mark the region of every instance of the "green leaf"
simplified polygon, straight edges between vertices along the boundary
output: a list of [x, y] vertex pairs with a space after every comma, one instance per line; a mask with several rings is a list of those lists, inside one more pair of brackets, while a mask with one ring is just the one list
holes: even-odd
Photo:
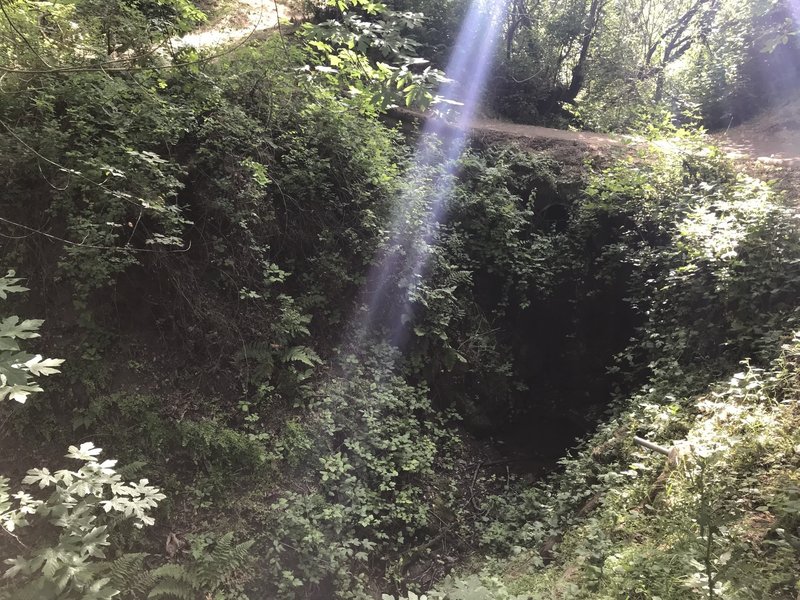
[[30, 319], [20, 322], [19, 316], [11, 316], [0, 322], [0, 338], [10, 338], [29, 339], [39, 337], [38, 330], [44, 322], [43, 320]]
[[0, 299], [6, 299], [9, 293], [19, 293], [29, 291], [29, 289], [23, 286], [17, 285], [17, 283], [22, 279], [14, 277], [16, 271], [9, 270], [6, 276], [0, 279]]
[[43, 555], [45, 562], [44, 561], [43, 573], [47, 578], [53, 579], [59, 566], [61, 557], [56, 549], [52, 548], [49, 548], [44, 551]]
[[71, 446], [68, 448], [68, 452], [65, 457], [89, 462], [94, 462], [96, 461], [95, 457], [102, 452], [102, 448], [96, 448], [92, 442], [86, 442], [81, 444], [79, 448], [75, 446]]
[[31, 359], [24, 363], [30, 372], [35, 376], [47, 376], [61, 372], [57, 367], [64, 363], [64, 359], [43, 359], [41, 355], [36, 355]]
[[14, 558], [7, 559], [5, 562], [11, 565], [11, 567], [7, 569], [3, 575], [3, 578], [10, 579], [23, 572], [28, 570], [29, 566], [29, 562], [22, 556], [18, 556]]
[[318, 355], [311, 349], [305, 346], [296, 346], [289, 349], [285, 354], [283, 358], [284, 362], [299, 362], [311, 367], [313, 367], [321, 363], [322, 361]]
[[12, 339], [8, 338], [0, 338], [0, 351], [5, 351], [16, 352], [20, 350], [19, 344]]
[[24, 404], [31, 393], [43, 392], [42, 388], [36, 385], [14, 385], [12, 386], [4, 386], [0, 387], [0, 401], [6, 398]]
[[22, 480], [24, 484], [34, 484], [38, 483], [39, 487], [42, 488], [46, 487], [52, 483], [56, 483], [58, 479], [52, 475], [46, 467], [42, 469], [32, 469], [28, 471], [28, 475]]

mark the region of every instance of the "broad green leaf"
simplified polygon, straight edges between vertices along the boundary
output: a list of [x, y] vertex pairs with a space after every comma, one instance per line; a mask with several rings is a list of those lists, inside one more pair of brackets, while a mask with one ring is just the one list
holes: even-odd
[[29, 289], [23, 286], [17, 285], [17, 283], [22, 279], [14, 277], [16, 271], [9, 270], [6, 276], [0, 279], [0, 299], [6, 299], [9, 293], [19, 293], [29, 291]]
[[74, 446], [69, 447], [66, 457], [89, 462], [94, 462], [96, 461], [95, 457], [102, 452], [102, 448], [96, 448], [92, 442], [86, 442], [81, 444], [79, 448]]
[[43, 320], [30, 319], [20, 322], [19, 317], [14, 315], [7, 318], [0, 322], [0, 337], [26, 339], [40, 337], [38, 330], [44, 322]]
[[55, 367], [57, 367], [64, 363], [64, 359], [43, 359], [41, 355], [36, 355], [31, 359], [24, 363], [33, 376], [46, 376], [58, 373], [61, 371]]

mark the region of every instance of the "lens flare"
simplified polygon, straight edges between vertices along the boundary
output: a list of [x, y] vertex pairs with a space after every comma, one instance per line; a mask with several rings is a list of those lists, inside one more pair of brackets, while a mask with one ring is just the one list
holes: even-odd
[[[446, 72], [448, 79], [439, 92], [439, 96], [461, 104], [454, 122], [431, 118], [425, 122], [420, 143], [416, 150], [410, 176], [412, 182], [423, 179], [433, 170], [437, 175], [431, 198], [416, 198], [417, 187], [409, 185], [406, 192], [399, 197], [391, 220], [390, 239], [386, 255], [368, 274], [363, 308], [355, 322], [357, 341], [363, 344], [365, 337], [379, 331], [385, 332], [390, 343], [398, 347], [405, 342], [407, 316], [411, 309], [409, 294], [404, 294], [404, 300], [397, 302], [397, 280], [402, 277], [403, 287], [411, 288], [422, 281], [429, 257], [429, 247], [453, 189], [453, 166], [465, 148], [469, 131], [485, 87], [506, 13], [506, 1], [474, 0], [469, 8], [458, 36]], [[430, 143], [432, 138], [439, 141], [438, 147]]]
[[796, 23], [800, 23], [800, 0], [789, 0], [788, 3], [789, 10]]

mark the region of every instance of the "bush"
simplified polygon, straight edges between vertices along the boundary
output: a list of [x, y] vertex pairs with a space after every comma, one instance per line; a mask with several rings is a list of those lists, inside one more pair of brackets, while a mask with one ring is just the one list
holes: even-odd
[[376, 348], [371, 355], [360, 360], [347, 356], [343, 365], [348, 373], [327, 383], [312, 406], [309, 421], [317, 454], [307, 459], [317, 464], [289, 487], [273, 505], [266, 545], [266, 583], [283, 598], [302, 597], [311, 590], [337, 598], [367, 597], [365, 586], [367, 574], [377, 567], [385, 569], [437, 531], [437, 525], [431, 514], [431, 505], [437, 501], [448, 507], [454, 500], [454, 489], [442, 483], [453, 464], [458, 442], [442, 417], [434, 412], [424, 387], [411, 387], [389, 370], [397, 356], [386, 348]]
[[83, 465], [75, 471], [64, 469], [53, 472], [46, 468], [31, 469], [22, 482], [50, 492], [44, 500], [22, 491], [14, 494], [15, 507], [8, 492], [8, 480], [0, 477], [0, 520], [4, 529], [12, 536], [24, 553], [5, 561], [9, 566], [4, 575], [5, 586], [0, 587], [0, 597], [51, 599], [79, 599], [103, 600], [111, 598], [120, 591], [110, 585], [109, 564], [104, 562], [112, 531], [126, 521], [139, 528], [155, 522], [147, 513], [166, 497], [145, 479], [127, 484], [114, 470], [115, 460], [98, 461], [97, 457], [101, 451], [89, 441], [79, 447], [71, 446], [66, 458], [82, 461]]

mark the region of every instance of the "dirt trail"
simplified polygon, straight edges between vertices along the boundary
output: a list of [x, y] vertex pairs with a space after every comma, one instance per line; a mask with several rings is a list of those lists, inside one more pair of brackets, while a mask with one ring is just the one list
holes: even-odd
[[[748, 163], [754, 161], [762, 166], [778, 169], [790, 168], [795, 172], [800, 166], [800, 95], [749, 122], [724, 132], [711, 135], [711, 139], [736, 160]], [[555, 129], [484, 118], [479, 118], [471, 125], [472, 135], [488, 139], [514, 139], [534, 148], [557, 150], [558, 157], [570, 162], [586, 151], [593, 155], [614, 155], [642, 142], [634, 137]], [[230, 7], [213, 16], [207, 24], [175, 41], [175, 44], [206, 48], [238, 42], [252, 35], [275, 29], [280, 22], [292, 17], [292, 10], [277, 0], [235, 0]], [[397, 110], [394, 115], [403, 120], [425, 119], [423, 115], [405, 110]]]
[[[757, 117], [737, 127], [710, 135], [710, 141], [717, 145], [733, 159], [742, 162], [754, 162], [761, 166], [796, 171], [800, 168], [800, 92], [793, 98], [787, 99], [784, 103], [770, 108]], [[565, 142], [583, 146], [595, 151], [640, 144], [642, 140], [629, 136], [609, 135], [600, 133], [569, 131], [513, 123], [484, 118], [475, 120], [473, 131], [477, 133], [538, 141], [540, 144]]]
[[771, 108], [754, 119], [728, 131], [712, 135], [712, 138], [734, 158], [751, 158], [762, 164], [783, 167], [800, 167], [800, 96], [788, 100], [782, 104]]
[[[771, 111], [752, 121], [727, 131], [710, 135], [710, 140], [724, 150], [730, 158], [737, 160], [749, 160], [777, 167], [800, 167], [800, 100], [791, 106], [797, 113], [796, 118], [791, 118], [785, 109], [775, 112]], [[519, 124], [489, 119], [477, 119], [471, 128], [478, 133], [499, 134], [514, 138], [558, 142], [570, 142], [587, 147], [592, 150], [600, 150], [629, 145], [636, 145], [643, 141], [631, 136], [614, 135], [591, 132], [571, 131]]]
[[578, 145], [583, 145], [595, 150], [605, 149], [620, 146], [634, 138], [597, 133], [556, 129], [537, 126], [520, 124], [490, 119], [480, 118], [473, 122], [472, 129], [478, 133], [503, 134], [509, 137], [558, 142], [571, 142]]
[[[795, 198], [800, 190], [800, 96], [796, 101], [788, 102], [783, 106], [771, 109], [752, 121], [726, 131], [709, 135], [709, 142], [716, 145], [735, 163], [742, 172], [766, 181], [775, 181], [776, 188]], [[579, 177], [586, 174], [587, 158], [598, 167], [608, 166], [616, 160], [647, 144], [644, 140], [636, 137], [563, 130], [511, 123], [489, 119], [477, 119], [473, 125], [472, 136], [489, 142], [509, 139], [528, 147], [545, 151], [561, 164], [564, 171]]]
[[[587, 161], [597, 166], [605, 166], [629, 152], [638, 141], [629, 136], [619, 136], [596, 133], [555, 129], [537, 126], [520, 124], [485, 118], [478, 118], [471, 123], [468, 134], [478, 144], [488, 144], [505, 141], [513, 141], [521, 146], [544, 152], [558, 162], [565, 181], [582, 181], [588, 174]], [[395, 108], [389, 112], [390, 118], [407, 123], [419, 123], [434, 117], [403, 108]], [[456, 125], [446, 125], [441, 130], [444, 135], [458, 130]]]
[[292, 11], [286, 6], [273, 0], [237, 0], [232, 8], [212, 16], [208, 22], [193, 32], [175, 40], [174, 44], [178, 46], [192, 46], [198, 48], [210, 48], [240, 41], [249, 36], [274, 29], [281, 22], [292, 17]]
[[[764, 180], [775, 180], [779, 189], [794, 195], [800, 190], [800, 98], [781, 106], [767, 111], [756, 119], [724, 132], [710, 134], [709, 141], [716, 145], [746, 173]], [[598, 165], [606, 164], [646, 143], [632, 136], [608, 135], [599, 133], [570, 131], [510, 123], [488, 119], [477, 119], [472, 128], [473, 136], [490, 140], [503, 138], [512, 139], [531, 147], [547, 151], [556, 159], [573, 168], [590, 155]]]

